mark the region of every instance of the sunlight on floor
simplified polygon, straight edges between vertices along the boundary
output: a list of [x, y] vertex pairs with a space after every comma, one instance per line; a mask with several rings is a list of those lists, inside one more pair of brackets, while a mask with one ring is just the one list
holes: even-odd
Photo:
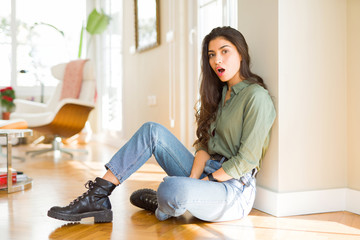
[[318, 233], [327, 234], [335, 234], [352, 235], [356, 235], [360, 237], [360, 230], [356, 228], [345, 225], [341, 223], [331, 221], [317, 220], [303, 219], [299, 219], [301, 216], [296, 217], [297, 219], [286, 218], [261, 217], [257, 216], [249, 216], [254, 225], [258, 228], [267, 229], [276, 229], [279, 231], [298, 231]]
[[[161, 222], [157, 220], [153, 213], [142, 210], [131, 205], [129, 198], [132, 192], [140, 188], [151, 188], [156, 190], [159, 184], [166, 175], [153, 158], [144, 165], [121, 186], [116, 189], [110, 197], [114, 216], [113, 223], [99, 224], [94, 224], [92, 218], [85, 219], [79, 223], [70, 223], [48, 218], [46, 213], [51, 206], [63, 206], [87, 190], [83, 184], [106, 172], [104, 165], [113, 155], [118, 150], [95, 144], [89, 144], [90, 148], [89, 155], [77, 153], [73, 159], [63, 158], [55, 162], [51, 154], [28, 158], [24, 162], [14, 161], [14, 167], [25, 172], [34, 179], [33, 187], [28, 190], [8, 195], [4, 192], [0, 192], [0, 225], [1, 239], [33, 239], [156, 239], [227, 239], [266, 240], [270, 239], [289, 240], [360, 240], [360, 216], [347, 212], [329, 213], [277, 218], [254, 209], [251, 211], [250, 215], [241, 220], [217, 223], [211, 223], [200, 221], [187, 212], [182, 216]], [[22, 155], [24, 152], [20, 146], [14, 149], [14, 154]]]
[[143, 165], [137, 172], [136, 172], [131, 176], [130, 176], [129, 180], [136, 181], [157, 181], [161, 182], [163, 179], [163, 178], [167, 176], [165, 172], [162, 169], [157, 163], [151, 163]]

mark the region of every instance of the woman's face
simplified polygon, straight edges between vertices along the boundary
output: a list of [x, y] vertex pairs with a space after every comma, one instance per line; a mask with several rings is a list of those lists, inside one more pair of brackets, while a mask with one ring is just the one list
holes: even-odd
[[210, 66], [217, 75], [222, 82], [226, 82], [229, 87], [233, 86], [243, 80], [240, 75], [241, 57], [235, 45], [234, 45], [229, 41], [222, 37], [217, 37], [209, 42], [208, 57]]

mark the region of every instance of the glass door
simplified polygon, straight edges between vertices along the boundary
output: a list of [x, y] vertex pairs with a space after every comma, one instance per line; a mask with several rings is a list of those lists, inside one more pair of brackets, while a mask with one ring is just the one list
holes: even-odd
[[100, 112], [99, 116], [101, 133], [104, 133], [105, 140], [113, 137], [118, 138], [121, 134], [123, 123], [122, 115], [123, 111], [122, 90], [122, 81], [123, 83], [122, 74], [122, 28], [123, 21], [122, 16], [123, 6], [122, 8], [123, 1], [113, 0], [103, 0], [100, 4], [105, 13], [111, 17], [110, 25], [101, 37], [97, 49], [99, 78], [103, 80], [98, 81], [99, 87], [99, 91], [101, 91], [100, 97]]

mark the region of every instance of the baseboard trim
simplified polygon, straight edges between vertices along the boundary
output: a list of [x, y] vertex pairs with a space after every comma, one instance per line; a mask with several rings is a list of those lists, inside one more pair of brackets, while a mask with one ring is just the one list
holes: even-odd
[[360, 215], [360, 191], [351, 189], [349, 189], [348, 188], [346, 197], [347, 203], [347, 211], [355, 213]]
[[325, 190], [309, 191], [300, 192], [280, 193], [274, 192], [258, 185], [256, 199], [254, 207], [259, 210], [278, 217], [298, 215], [321, 213], [339, 211], [347, 211], [360, 214], [360, 207], [358, 203], [360, 202], [360, 191], [354, 190], [347, 188], [329, 189]]

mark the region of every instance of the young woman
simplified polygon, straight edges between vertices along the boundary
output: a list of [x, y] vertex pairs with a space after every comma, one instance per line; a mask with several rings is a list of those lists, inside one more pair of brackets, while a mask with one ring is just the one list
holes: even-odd
[[107, 171], [103, 178], [96, 178], [94, 182], [90, 181], [85, 185], [89, 190], [65, 207], [52, 207], [48, 212], [48, 216], [59, 219], [71, 221], [78, 221], [86, 217], [94, 217], [95, 222], [108, 222], [112, 221], [111, 205], [108, 197], [116, 186], [120, 185], [153, 155], [159, 164], [168, 175], [159, 186], [157, 192], [149, 189], [142, 189], [133, 193], [130, 198], [131, 203], [141, 208], [155, 212], [155, 216], [160, 220], [165, 220], [171, 217], [177, 217], [188, 211], [194, 216], [205, 221], [211, 221], [215, 222], [241, 219], [249, 213], [254, 203], [256, 189], [255, 182], [255, 176], [269, 143], [270, 131], [276, 115], [273, 103], [262, 79], [250, 71], [250, 60], [247, 44], [242, 34], [238, 31], [229, 27], [221, 27], [213, 29], [204, 39], [202, 46], [202, 79], [200, 89], [200, 99], [196, 113], [198, 138], [194, 144], [196, 151], [195, 156], [172, 134], [164, 127], [156, 123], [145, 123], [133, 136], [113, 157], [105, 166]]

